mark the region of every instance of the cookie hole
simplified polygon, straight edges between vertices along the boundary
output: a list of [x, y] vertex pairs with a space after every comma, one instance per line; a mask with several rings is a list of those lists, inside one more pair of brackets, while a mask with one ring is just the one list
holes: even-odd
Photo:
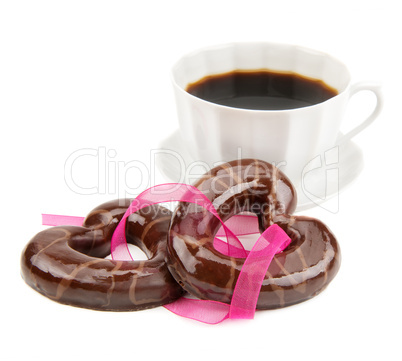
[[[261, 234], [257, 233], [259, 234], [242, 235], [238, 235], [237, 237], [243, 247], [246, 251], [250, 251], [253, 247], [254, 245], [257, 241], [260, 235]], [[221, 250], [225, 247], [227, 247], [227, 239], [224, 237], [219, 237], [219, 240], [215, 240], [214, 243], [214, 248], [220, 252], [225, 254], [227, 252], [221, 252]]]
[[[260, 235], [258, 224], [257, 216], [251, 213], [247, 212], [242, 212], [240, 218], [235, 216], [228, 219], [225, 223], [237, 236], [238, 239], [246, 251], [250, 251], [258, 239]], [[219, 252], [225, 254], [227, 253], [227, 240], [224, 234], [223, 228], [219, 228], [217, 235], [218, 239], [214, 239], [214, 248]], [[245, 220], [247, 220], [247, 224], [244, 224]]]
[[[137, 261], [148, 260], [148, 258], [147, 256], [138, 246], [131, 244], [128, 243], [127, 245], [130, 253], [133, 259]], [[111, 255], [106, 256], [108, 257], [104, 257], [107, 259], [112, 259]]]
[[137, 246], [132, 244], [128, 244], [128, 248], [134, 260], [148, 260], [148, 258], [146, 254]]
[[[261, 234], [259, 227], [257, 216], [248, 212], [244, 212], [240, 214], [243, 218], [232, 217], [224, 223], [236, 234], [238, 239], [246, 251], [251, 251]], [[213, 245], [216, 250], [224, 255], [228, 254], [228, 246], [226, 237], [222, 234], [224, 233], [222, 226], [218, 231], [217, 236], [214, 241]], [[291, 239], [291, 242], [285, 250], [288, 251], [292, 247], [294, 247], [295, 240], [299, 240], [300, 236], [288, 229], [286, 224], [280, 224], [280, 222], [277, 224], [283, 229], [284, 229]], [[245, 222], [246, 217], [251, 217], [246, 220]], [[233, 254], [237, 254], [235, 250]]]

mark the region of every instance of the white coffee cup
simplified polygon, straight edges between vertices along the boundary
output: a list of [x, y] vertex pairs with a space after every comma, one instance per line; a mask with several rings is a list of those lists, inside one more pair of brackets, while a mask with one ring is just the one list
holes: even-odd
[[[300, 182], [303, 169], [313, 158], [333, 147], [345, 143], [373, 122], [380, 112], [383, 102], [379, 85], [368, 82], [351, 83], [351, 76], [346, 66], [334, 57], [321, 52], [293, 45], [260, 42], [250, 43], [233, 43], [208, 47], [191, 53], [181, 58], [172, 68], [172, 78], [176, 101], [181, 137], [186, 149], [195, 161], [202, 161], [210, 164], [237, 159], [240, 153], [242, 158], [258, 158], [278, 165], [296, 184]], [[284, 110], [254, 110], [234, 108], [203, 100], [187, 92], [186, 87], [206, 76], [225, 73], [235, 70], [258, 70], [260, 69], [291, 72], [307, 77], [321, 80], [338, 91], [338, 95], [318, 104], [300, 108]], [[362, 90], [369, 90], [375, 94], [377, 102], [373, 111], [364, 121], [346, 134], [340, 136], [340, 128], [349, 100], [353, 95]]]

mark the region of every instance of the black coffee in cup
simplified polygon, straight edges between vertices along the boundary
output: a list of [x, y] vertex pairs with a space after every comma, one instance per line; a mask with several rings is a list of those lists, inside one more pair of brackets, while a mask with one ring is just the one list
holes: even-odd
[[324, 83], [323, 81], [306, 77], [295, 73], [287, 72], [277, 72], [266, 70], [253, 70], [249, 71], [237, 70], [231, 72], [215, 75], [208, 76], [188, 85], [186, 91], [191, 94], [207, 101], [226, 106], [238, 108], [258, 110], [281, 110], [299, 108], [318, 104], [331, 98], [338, 94], [337, 90]]

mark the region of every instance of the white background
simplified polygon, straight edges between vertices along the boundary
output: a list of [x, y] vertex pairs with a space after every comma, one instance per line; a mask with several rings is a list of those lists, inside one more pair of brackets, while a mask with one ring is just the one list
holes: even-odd
[[[0, 23], [1, 217], [1, 271], [0, 304], [2, 336], [0, 340], [1, 360], [134, 359], [196, 358], [294, 360], [332, 360], [373, 357], [389, 360], [401, 360], [400, 341], [401, 310], [400, 305], [401, 201], [399, 169], [401, 156], [401, 35], [400, 8], [397, 1], [208, 1], [20, 1], [1, 1]], [[159, 142], [178, 127], [169, 71], [174, 61], [184, 53], [209, 44], [250, 40], [295, 43], [331, 53], [345, 62], [356, 80], [378, 80], [382, 81], [386, 104], [384, 110], [375, 123], [354, 139], [364, 153], [365, 167], [359, 178], [336, 198], [336, 213], [319, 207], [303, 212], [321, 219], [335, 232], [342, 249], [342, 267], [336, 278], [322, 294], [307, 302], [282, 310], [258, 312], [252, 321], [226, 321], [220, 325], [210, 326], [178, 317], [163, 308], [138, 312], [122, 313], [99, 312], [64, 306], [49, 300], [29, 288], [20, 277], [19, 262], [22, 249], [32, 236], [41, 230], [41, 212], [84, 216], [99, 203], [125, 195], [126, 190], [136, 194], [152, 183], [165, 181], [153, 168], [140, 179], [140, 170], [127, 165], [150, 165], [150, 151], [157, 148]], [[79, 194], [66, 184], [64, 167], [71, 154], [86, 148], [91, 152], [107, 150], [105, 174], [93, 156], [74, 165], [74, 180], [83, 187], [97, 187], [95, 194]], [[362, 119], [372, 105], [363, 103], [358, 112]], [[124, 171], [115, 172], [119, 164]]]

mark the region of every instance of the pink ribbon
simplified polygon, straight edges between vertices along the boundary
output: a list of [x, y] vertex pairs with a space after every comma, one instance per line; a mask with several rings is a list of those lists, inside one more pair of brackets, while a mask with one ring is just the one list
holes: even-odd
[[[223, 254], [239, 258], [245, 258], [244, 264], [237, 280], [230, 305], [224, 303], [208, 300], [201, 300], [182, 297], [178, 300], [164, 307], [175, 314], [209, 324], [217, 324], [228, 318], [235, 319], [253, 319], [261, 285], [271, 262], [275, 254], [280, 252], [289, 245], [290, 239], [282, 229], [275, 224], [271, 226], [261, 234], [250, 252], [246, 251], [236, 235], [244, 235], [258, 233], [258, 224], [256, 216], [240, 215], [230, 218], [226, 223], [222, 221], [212, 203], [201, 191], [191, 185], [176, 183], [168, 183], [149, 188], [134, 199], [116, 228], [111, 241], [111, 253], [113, 259], [124, 260], [132, 260], [125, 237], [125, 224], [129, 215], [145, 207], [160, 203], [176, 201], [193, 203], [203, 207], [213, 214], [221, 222], [222, 228], [218, 231], [217, 236], [226, 236], [227, 243], [215, 237], [214, 244], [215, 249]], [[43, 224], [51, 225], [72, 224], [63, 222], [69, 221], [78, 223], [84, 219], [79, 217], [48, 215], [43, 215]], [[47, 224], [45, 220], [51, 220], [52, 224]]]
[[42, 214], [42, 224], [45, 225], [52, 226], [69, 225], [78, 226], [82, 226], [83, 223], [85, 218], [84, 217], [70, 216], [62, 215], [46, 214]]

